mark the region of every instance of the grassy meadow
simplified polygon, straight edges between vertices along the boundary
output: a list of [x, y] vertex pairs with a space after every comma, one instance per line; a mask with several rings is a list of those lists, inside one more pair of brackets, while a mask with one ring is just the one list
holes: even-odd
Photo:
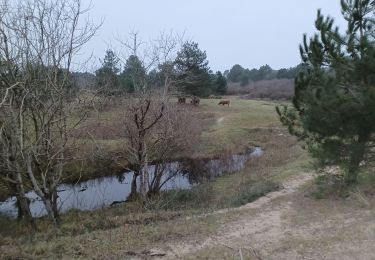
[[[203, 129], [200, 144], [190, 155], [194, 158], [213, 157], [220, 154], [242, 152], [248, 147], [261, 146], [265, 152], [263, 156], [249, 161], [246, 168], [235, 174], [221, 176], [213, 181], [204, 183], [187, 191], [171, 191], [163, 193], [158, 200], [149, 201], [145, 206], [133, 203], [91, 212], [84, 212], [73, 210], [62, 216], [62, 224], [57, 236], [47, 220], [42, 218], [38, 220], [39, 232], [31, 237], [27, 227], [5, 218], [1, 218], [0, 245], [8, 250], [1, 250], [0, 258], [29, 256], [33, 258], [62, 256], [69, 257], [80, 256], [84, 257], [95, 256], [100, 258], [105, 254], [121, 249], [136, 250], [171, 239], [188, 237], [194, 233], [209, 234], [218, 228], [216, 216], [208, 217], [201, 223], [196, 223], [189, 216], [210, 212], [222, 208], [236, 207], [247, 203], [274, 190], [279, 190], [281, 181], [307, 166], [307, 157], [294, 138], [289, 136], [278, 120], [275, 110], [276, 103], [267, 101], [242, 99], [231, 96], [231, 107], [218, 106], [218, 100], [202, 99], [199, 107], [191, 107], [191, 113], [195, 114]], [[114, 129], [122, 108], [114, 106], [100, 114], [100, 119], [92, 112], [82, 128], [100, 124], [103, 129]], [[115, 154], [123, 143], [120, 134], [113, 132], [113, 136], [107, 135], [97, 141], [108, 154]], [[91, 177], [87, 168], [83, 167], [81, 176]], [[20, 252], [17, 243], [27, 243]], [[89, 143], [82, 139], [82, 147], [89, 147]], [[121, 170], [119, 166], [109, 166], [109, 169]], [[98, 242], [109, 240], [105, 243]], [[99, 132], [93, 131], [99, 136]]]
[[[343, 194], [338, 194], [339, 189], [323, 176], [313, 179], [313, 169], [308, 155], [295, 138], [289, 135], [287, 131], [279, 122], [275, 112], [275, 102], [260, 100], [248, 100], [230, 96], [231, 107], [218, 106], [218, 100], [202, 99], [199, 107], [189, 107], [203, 128], [201, 139], [198, 146], [186, 156], [198, 158], [213, 157], [223, 153], [235, 153], [254, 146], [260, 146], [265, 151], [263, 156], [249, 160], [244, 169], [234, 174], [226, 174], [208, 182], [203, 183], [188, 190], [162, 192], [159, 198], [147, 201], [144, 205], [134, 202], [89, 212], [72, 210], [62, 216], [61, 228], [55, 230], [46, 218], [37, 219], [39, 231], [33, 235], [27, 226], [14, 220], [0, 217], [0, 259], [13, 259], [77, 258], [84, 259], [150, 259], [158, 256], [169, 259], [240, 259], [240, 252], [245, 259], [297, 259], [303, 256], [310, 256], [313, 260], [324, 257], [344, 259], [351, 252], [366, 259], [371, 259], [373, 224], [371, 220], [374, 212], [373, 186], [369, 171], [361, 172], [359, 185], [353, 190], [345, 190]], [[91, 127], [100, 121], [107, 134], [97, 142], [114, 155], [123, 143], [121, 136], [109, 131], [114, 128], [122, 108], [114, 106], [105, 111], [99, 120], [93, 112], [83, 127]], [[363, 246], [353, 247], [353, 236]], [[86, 141], [82, 139], [82, 147], [88, 147]]]

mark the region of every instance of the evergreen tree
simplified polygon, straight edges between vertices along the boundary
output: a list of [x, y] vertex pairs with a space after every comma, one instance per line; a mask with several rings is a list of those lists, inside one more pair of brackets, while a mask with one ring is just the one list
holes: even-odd
[[208, 96], [211, 91], [211, 78], [208, 65], [207, 56], [205, 52], [199, 49], [198, 44], [194, 42], [187, 42], [183, 44], [182, 49], [178, 53], [175, 62], [176, 71], [177, 75], [177, 87], [183, 92], [187, 94], [199, 96]]
[[236, 63], [230, 70], [227, 76], [228, 80], [231, 82], [239, 82], [241, 81], [241, 77], [244, 73], [244, 69], [241, 65], [237, 64]]
[[[279, 70], [278, 71], [276, 75], [276, 78], [280, 79], [289, 78], [291, 77], [290, 72], [291, 71], [285, 68], [283, 68]], [[292, 78], [294, 78], [293, 76]]]
[[215, 92], [218, 94], [222, 95], [226, 94], [227, 90], [227, 81], [226, 79], [220, 71], [218, 71], [217, 73], [216, 71], [215, 85], [214, 83], [215, 88]]
[[256, 81], [258, 80], [257, 76], [258, 74], [258, 70], [254, 68], [255, 69], [251, 69], [248, 73], [249, 75], [249, 79], [252, 81]]
[[147, 76], [147, 85], [151, 88], [160, 88], [163, 84], [163, 76], [161, 72], [156, 69], [154, 69], [150, 71]]
[[332, 18], [323, 16], [319, 9], [315, 25], [318, 33], [308, 40], [305, 34], [303, 43], [300, 47], [301, 57], [307, 69], [301, 72], [296, 79], [295, 96], [293, 100], [294, 108], [285, 107], [278, 107], [277, 111], [282, 122], [289, 126], [290, 132], [306, 141], [310, 153], [319, 162], [320, 166], [337, 165], [343, 169], [346, 183], [351, 184], [356, 182], [359, 168], [362, 161], [370, 160], [371, 154], [371, 147], [375, 130], [375, 56], [374, 21], [375, 0], [341, 0], [342, 13], [348, 25], [345, 35], [340, 33]]
[[96, 82], [98, 87], [100, 88], [104, 88], [103, 91], [108, 93], [119, 87], [119, 85], [118, 74], [120, 70], [119, 65], [119, 59], [112, 50], [107, 50], [104, 58], [101, 62], [101, 67], [95, 72], [96, 76]]
[[275, 74], [273, 70], [270, 66], [266, 64], [260, 67], [257, 73], [253, 79], [255, 81], [263, 80], [267, 80], [275, 78]]
[[246, 70], [244, 70], [240, 78], [240, 80], [241, 86], [245, 86], [249, 84], [250, 80], [250, 72], [247, 68]]
[[141, 61], [137, 56], [133, 55], [131, 55], [127, 60], [124, 67], [124, 71], [120, 74], [120, 79], [122, 87], [128, 92], [132, 93], [136, 90], [143, 90], [145, 89], [147, 84], [146, 79], [146, 71]]

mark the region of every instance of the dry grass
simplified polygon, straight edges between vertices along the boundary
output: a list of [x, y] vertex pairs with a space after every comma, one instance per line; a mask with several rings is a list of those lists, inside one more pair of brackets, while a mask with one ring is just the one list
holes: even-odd
[[[218, 232], [221, 225], [235, 219], [237, 215], [207, 215], [197, 221], [194, 216], [213, 211], [220, 208], [230, 207], [240, 198], [248, 199], [249, 189], [258, 187], [260, 194], [253, 196], [251, 192], [250, 200], [262, 195], [264, 187], [266, 192], [270, 191], [268, 186], [263, 184], [270, 181], [274, 183], [285, 179], [306, 165], [306, 155], [301, 149], [294, 138], [289, 136], [286, 131], [280, 125], [274, 111], [274, 104], [261, 101], [231, 99], [231, 107], [219, 107], [216, 100], [202, 100], [201, 106], [192, 110], [201, 121], [205, 128], [202, 138], [202, 145], [196, 148], [194, 156], [208, 157], [225, 152], [238, 152], [249, 146], [261, 146], [265, 151], [265, 156], [250, 161], [245, 169], [238, 173], [222, 176], [209, 183], [205, 183], [190, 191], [185, 191], [182, 201], [180, 194], [167, 194], [161, 200], [141, 206], [135, 203], [122, 205], [108, 209], [91, 212], [72, 211], [62, 217], [62, 227], [56, 231], [51, 228], [48, 221], [44, 219], [38, 221], [40, 232], [33, 236], [29, 235], [25, 227], [8, 220], [2, 220], [3, 229], [0, 239], [1, 250], [0, 258], [56, 258], [60, 257], [69, 258], [75, 257], [100, 259], [107, 258], [124, 258], [136, 255], [146, 256], [146, 251], [154, 247], [160, 247], [167, 241], [202, 239]], [[103, 145], [117, 140], [101, 140]]]
[[[239, 259], [239, 248], [243, 253], [244, 259], [348, 259], [374, 259], [375, 237], [374, 210], [374, 198], [367, 198], [372, 205], [364, 209], [355, 199], [343, 200], [328, 199], [322, 200], [316, 200], [306, 195], [303, 189], [292, 195], [275, 200], [269, 205], [256, 210], [245, 210], [236, 214], [230, 213], [231, 217], [224, 217], [225, 223], [222, 227], [236, 226], [243, 221], [258, 223], [258, 226], [253, 226], [253, 230], [247, 231], [243, 230], [241, 236], [233, 236], [214, 245], [205, 247], [188, 255], [183, 259], [234, 259]], [[217, 234], [228, 232], [220, 229]], [[267, 218], [271, 218], [270, 224]], [[266, 224], [262, 227], [262, 222]]]
[[[361, 173], [358, 189], [351, 191], [346, 199], [328, 194], [318, 201], [312, 196], [313, 182], [306, 184], [299, 191], [273, 199], [262, 207], [217, 211], [217, 209], [231, 207], [238, 200], [253, 198], [252, 189], [259, 187], [260, 191], [266, 182], [284, 183], [291, 179], [298, 179], [303, 172], [311, 171], [306, 152], [301, 149], [295, 138], [291, 137], [279, 123], [274, 111], [274, 103], [236, 99], [232, 97], [231, 107], [219, 107], [216, 100], [203, 100], [200, 107], [192, 109], [205, 129], [200, 146], [194, 152], [195, 157], [206, 157], [225, 152], [240, 152], [246, 147], [257, 145], [262, 147], [265, 152], [264, 156], [250, 161], [245, 169], [238, 173], [222, 176], [209, 183], [205, 183], [190, 191], [167, 193], [158, 201], [150, 201], [147, 205], [127, 204], [92, 212], [72, 211], [64, 215], [61, 228], [56, 231], [49, 226], [49, 222], [43, 219], [38, 221], [40, 232], [31, 237], [26, 228], [12, 221], [1, 219], [0, 259], [29, 258], [63, 258], [122, 259], [135, 258], [146, 259], [151, 258], [155, 248], [180, 252], [187, 250], [186, 259], [240, 259], [239, 248], [244, 259], [256, 259], [256, 255], [264, 259], [374, 259], [374, 205], [372, 174]], [[182, 245], [200, 245], [199, 250], [192, 246], [184, 249], [177, 247], [171, 248], [167, 245], [178, 243]], [[114, 148], [118, 140], [104, 139], [101, 144]], [[208, 238], [223, 237], [219, 242]]]

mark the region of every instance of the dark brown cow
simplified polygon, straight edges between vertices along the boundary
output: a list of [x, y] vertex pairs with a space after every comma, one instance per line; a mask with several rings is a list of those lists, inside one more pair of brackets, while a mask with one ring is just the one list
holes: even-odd
[[190, 103], [195, 106], [198, 106], [200, 102], [200, 99], [198, 97], [194, 96], [193, 95], [191, 102]]
[[186, 98], [184, 97], [178, 97], [178, 104], [185, 104], [186, 102]]
[[230, 100], [222, 100], [217, 104], [220, 105], [224, 105], [222, 106], [227, 105], [228, 105], [228, 108], [230, 104]]

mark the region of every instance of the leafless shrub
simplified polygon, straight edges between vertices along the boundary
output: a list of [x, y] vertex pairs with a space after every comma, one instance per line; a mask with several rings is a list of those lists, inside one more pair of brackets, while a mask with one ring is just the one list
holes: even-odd
[[250, 85], [242, 86], [238, 83], [229, 83], [227, 93], [230, 95], [242, 95], [248, 99], [254, 99], [258, 98], [262, 99], [283, 100], [289, 100], [293, 97], [294, 93], [294, 85], [293, 80], [289, 79], [278, 79], [276, 80], [264, 80], [250, 83]]

